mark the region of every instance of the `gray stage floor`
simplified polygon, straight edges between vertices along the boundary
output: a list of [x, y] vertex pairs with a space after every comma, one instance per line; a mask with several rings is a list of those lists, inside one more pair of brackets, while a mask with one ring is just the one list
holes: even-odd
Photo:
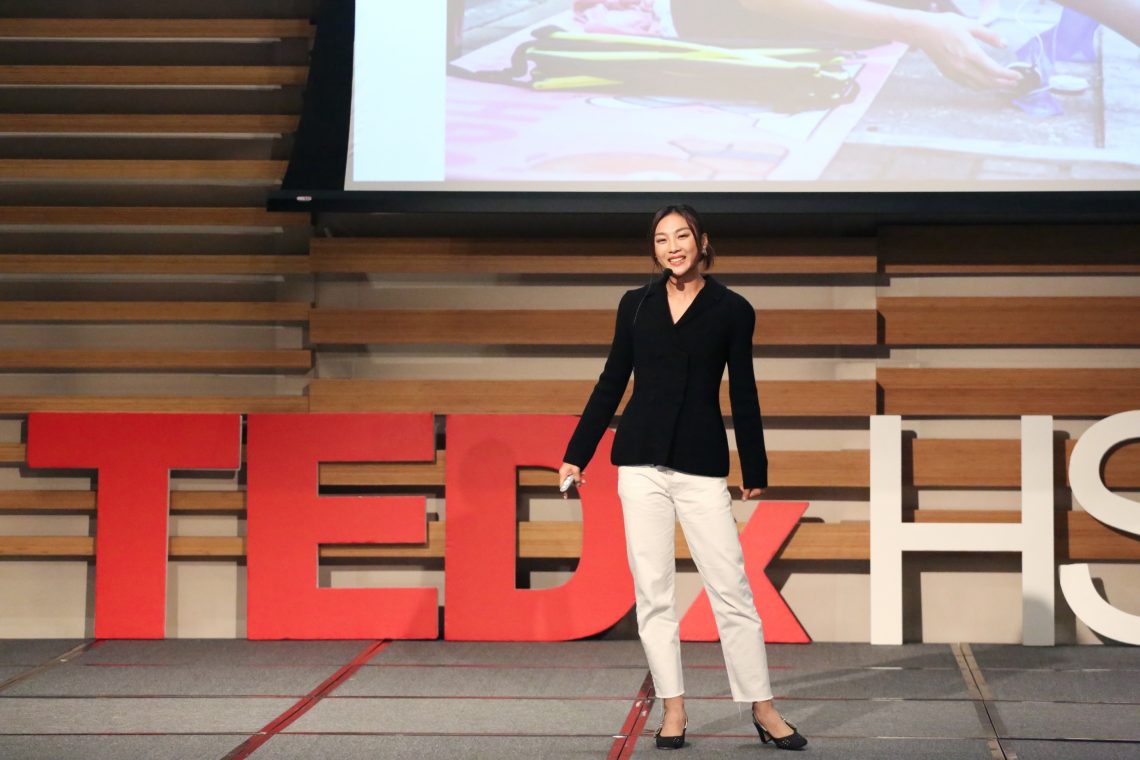
[[[534, 644], [424, 642], [72, 641], [0, 640], [0, 759], [217, 758], [606, 758], [656, 756], [651, 734], [660, 719], [638, 642], [619, 641]], [[1140, 759], [1140, 648], [1100, 647], [1023, 648], [1018, 646], [813, 644], [806, 646], [769, 645], [772, 683], [783, 712], [810, 738], [809, 756], [853, 760], [888, 758], [1005, 760]], [[759, 744], [745, 709], [731, 702], [718, 646], [692, 643], [684, 651], [690, 724], [685, 757], [753, 758], [777, 751]]]

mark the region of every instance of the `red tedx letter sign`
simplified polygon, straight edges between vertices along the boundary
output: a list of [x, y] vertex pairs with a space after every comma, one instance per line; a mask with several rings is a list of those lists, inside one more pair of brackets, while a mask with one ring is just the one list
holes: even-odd
[[446, 496], [445, 637], [450, 640], [491, 640], [546, 641], [567, 640], [594, 634], [616, 623], [633, 605], [633, 588], [625, 553], [622, 515], [616, 492], [616, 470], [608, 463], [612, 434], [606, 435], [589, 470], [588, 487], [582, 490], [582, 547], [577, 571], [565, 585], [553, 589], [532, 590], [516, 588], [516, 488], [518, 467], [557, 467], [578, 419], [570, 416], [456, 415], [447, 419]]
[[[741, 535], [746, 570], [753, 592], [756, 607], [763, 622], [764, 640], [771, 643], [808, 643], [810, 639], [765, 573], [765, 569], [780, 547], [791, 533], [808, 506], [807, 502], [761, 502], [757, 506]], [[687, 641], [715, 641], [718, 637], [707, 593], [702, 590], [683, 618], [680, 629], [681, 639]]]
[[431, 462], [434, 458], [433, 417], [429, 414], [267, 414], [248, 416], [248, 504], [248, 639], [436, 638], [438, 631], [437, 594], [434, 588], [319, 588], [318, 583], [318, 551], [321, 544], [426, 543], [426, 506], [424, 497], [319, 496], [319, 462]]
[[98, 472], [96, 541], [95, 636], [99, 638], [163, 638], [165, 634], [166, 584], [168, 545], [169, 473], [171, 469], [237, 469], [240, 465], [240, 417], [236, 415], [131, 414], [84, 413], [80, 414], [34, 413], [29, 415], [27, 457], [29, 466], [39, 468], [96, 468]]

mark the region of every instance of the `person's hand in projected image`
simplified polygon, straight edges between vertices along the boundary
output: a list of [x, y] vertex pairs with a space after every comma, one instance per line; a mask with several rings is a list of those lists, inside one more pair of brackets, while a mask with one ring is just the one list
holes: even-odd
[[898, 0], [734, 0], [745, 9], [762, 17], [780, 19], [805, 29], [856, 38], [897, 40], [922, 49], [946, 77], [965, 86], [977, 89], [1016, 90], [1022, 78], [1020, 73], [1002, 66], [989, 55], [984, 47], [1005, 48], [1005, 42], [981, 20], [971, 19], [951, 10], [937, 12], [917, 7], [925, 4]]
[[997, 48], [1006, 48], [1006, 43], [997, 33], [980, 22], [954, 13], [927, 13], [914, 18], [913, 31], [906, 41], [923, 50], [945, 76], [962, 85], [976, 89], [1015, 89], [1021, 81], [1022, 74], [999, 64], [987, 54], [980, 43], [984, 43]]

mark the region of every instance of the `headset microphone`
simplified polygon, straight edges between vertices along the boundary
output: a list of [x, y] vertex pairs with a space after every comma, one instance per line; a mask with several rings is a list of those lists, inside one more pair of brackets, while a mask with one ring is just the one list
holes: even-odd
[[[641, 308], [652, 287], [652, 282], [647, 287], [645, 293], [639, 303], [635, 311], [635, 315], [630, 326], [635, 325]], [[668, 279], [672, 277], [673, 273], [671, 269], [667, 268], [662, 270], [662, 277], [660, 282], [665, 283]]]

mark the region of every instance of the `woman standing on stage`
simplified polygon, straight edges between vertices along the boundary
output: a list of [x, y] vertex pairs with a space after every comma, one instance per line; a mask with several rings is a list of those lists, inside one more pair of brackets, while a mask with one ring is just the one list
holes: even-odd
[[635, 388], [616, 432], [612, 452], [623, 511], [628, 557], [635, 587], [638, 628], [658, 696], [664, 700], [664, 719], [655, 739], [658, 749], [681, 749], [687, 725], [674, 585], [674, 532], [678, 518], [714, 610], [734, 701], [751, 703], [754, 724], [763, 742], [773, 741], [780, 749], [801, 749], [808, 742], [780, 716], [773, 705], [761, 624], [745, 572], [741, 547], [726, 480], [729, 469], [727, 438], [719, 403], [720, 382], [727, 362], [732, 413], [743, 478], [743, 498], [758, 497], [767, 485], [767, 461], [752, 362], [752, 339], [756, 314], [745, 299], [704, 274], [715, 256], [697, 212], [685, 205], [664, 207], [655, 214], [650, 229], [655, 264], [665, 271], [661, 280], [624, 294], [619, 304], [614, 338], [607, 361], [568, 446], [559, 474], [560, 482], [571, 476], [580, 487], [583, 472], [617, 409], [632, 372], [636, 370]]

